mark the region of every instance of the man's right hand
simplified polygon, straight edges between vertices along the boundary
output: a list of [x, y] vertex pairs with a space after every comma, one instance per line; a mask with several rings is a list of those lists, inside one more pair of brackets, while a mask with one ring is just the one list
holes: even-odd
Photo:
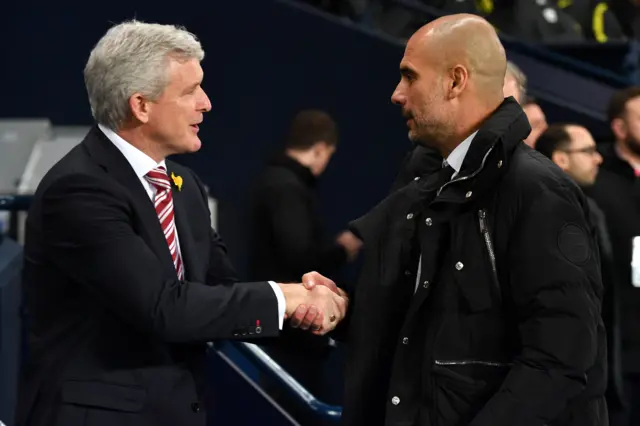
[[354, 261], [357, 257], [357, 256], [363, 245], [363, 242], [350, 231], [344, 231], [336, 238], [336, 243], [340, 245], [344, 248], [347, 253], [348, 259], [350, 261]]
[[290, 325], [295, 328], [300, 328], [305, 330], [311, 329], [314, 334], [323, 335], [334, 329], [339, 322], [345, 317], [348, 301], [327, 287], [322, 285], [314, 286], [311, 290], [300, 284], [278, 284], [283, 292], [286, 302], [286, 309], [285, 313], [290, 320]]

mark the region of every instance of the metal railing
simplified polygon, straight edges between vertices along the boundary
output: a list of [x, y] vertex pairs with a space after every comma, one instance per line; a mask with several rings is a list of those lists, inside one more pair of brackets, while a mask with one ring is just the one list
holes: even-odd
[[33, 197], [30, 195], [0, 195], [0, 210], [11, 211], [27, 211], [31, 203]]
[[287, 393], [306, 405], [309, 410], [324, 418], [338, 422], [341, 417], [343, 407], [326, 404], [318, 399], [313, 395], [297, 381], [262, 349], [258, 346], [249, 342], [228, 342], [232, 345], [246, 357], [263, 372], [273, 379], [280, 383]]

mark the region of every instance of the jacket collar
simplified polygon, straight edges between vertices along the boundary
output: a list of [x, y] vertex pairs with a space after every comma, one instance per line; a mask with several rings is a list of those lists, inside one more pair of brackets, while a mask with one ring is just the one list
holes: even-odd
[[528, 120], [521, 107], [513, 98], [509, 97], [505, 99], [492, 115], [483, 123], [473, 140], [464, 159], [461, 170], [458, 176], [440, 188], [438, 197], [435, 201], [461, 203], [477, 199], [493, 188], [506, 169], [515, 150], [529, 134], [531, 130]]
[[604, 143], [599, 145], [599, 151], [603, 158], [603, 162], [601, 168], [623, 176], [626, 178], [633, 180], [635, 177], [635, 173], [633, 167], [626, 161], [619, 156], [615, 147], [615, 143]]
[[[90, 131], [84, 140], [83, 144], [91, 158], [110, 175], [116, 179], [132, 195], [131, 200], [144, 225], [143, 238], [147, 241], [163, 264], [166, 272], [175, 274], [175, 270], [170, 252], [153, 203], [139, 179], [130, 163], [120, 151], [96, 125]], [[179, 229], [181, 246], [183, 245], [183, 232], [180, 228], [180, 223], [176, 223]], [[180, 203], [178, 199], [174, 199], [174, 206]], [[171, 172], [171, 165], [168, 163], [169, 175]], [[173, 196], [176, 197], [176, 191], [173, 191]]]
[[280, 154], [271, 160], [269, 163], [270, 166], [285, 168], [293, 173], [310, 188], [316, 187], [317, 179], [312, 173], [311, 169], [303, 165], [294, 159], [285, 154]]

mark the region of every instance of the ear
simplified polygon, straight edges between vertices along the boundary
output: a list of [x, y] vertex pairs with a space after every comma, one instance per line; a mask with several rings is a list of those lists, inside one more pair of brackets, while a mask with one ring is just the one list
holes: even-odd
[[552, 155], [552, 161], [557, 165], [563, 170], [567, 170], [569, 166], [569, 159], [567, 154], [563, 152], [559, 151], [555, 151]]
[[467, 69], [462, 65], [458, 64], [453, 67], [450, 71], [450, 80], [448, 90], [449, 98], [452, 99], [458, 97], [462, 92], [465, 88], [468, 82], [469, 74]]
[[136, 119], [142, 123], [147, 123], [149, 120], [149, 115], [151, 107], [151, 103], [145, 97], [139, 93], [134, 93], [129, 99], [129, 104], [132, 114]]
[[319, 141], [315, 143], [314, 143], [311, 149], [314, 155], [314, 157], [317, 157], [321, 155], [326, 144], [324, 141]]
[[611, 129], [614, 135], [616, 140], [622, 140], [626, 139], [627, 135], [627, 128], [626, 124], [623, 119], [619, 118], [616, 118], [612, 120], [611, 125]]

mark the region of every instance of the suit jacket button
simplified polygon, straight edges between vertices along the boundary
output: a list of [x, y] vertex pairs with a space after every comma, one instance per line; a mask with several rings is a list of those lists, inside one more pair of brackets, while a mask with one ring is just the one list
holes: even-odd
[[194, 413], [198, 413], [200, 410], [200, 404], [196, 402], [195, 402], [191, 404], [191, 408]]

